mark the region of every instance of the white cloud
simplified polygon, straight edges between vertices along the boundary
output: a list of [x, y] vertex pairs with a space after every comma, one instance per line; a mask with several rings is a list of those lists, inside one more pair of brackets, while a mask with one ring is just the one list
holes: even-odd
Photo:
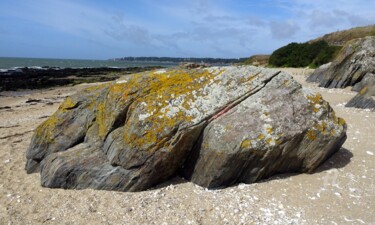
[[[45, 0], [31, 1], [11, 0], [8, 5], [1, 7], [5, 3], [0, 3], [0, 14], [4, 17], [15, 18], [27, 21], [33, 24], [47, 27], [46, 36], [50, 30], [57, 31], [72, 37], [95, 44], [100, 49], [116, 49], [116, 54], [136, 55], [193, 56], [229, 57], [242, 57], [257, 53], [270, 53], [275, 49], [290, 42], [303, 42], [327, 33], [352, 27], [375, 23], [375, 15], [372, 11], [375, 7], [375, 1], [345, 0], [273, 0], [255, 1], [237, 0], [233, 1], [225, 0], [186, 0], [176, 1], [162, 0], [158, 1], [148, 0], [142, 0], [131, 3], [120, 3], [125, 8], [117, 8], [108, 3], [105, 9], [88, 1], [84, 5], [83, 1], [63, 0], [55, 1]], [[135, 12], [129, 5], [136, 5], [140, 7]], [[2, 28], [0, 34], [4, 35], [6, 31], [0, 21]]]
[[292, 21], [280, 21], [282, 22], [276, 21], [272, 21], [270, 24], [271, 31], [274, 38], [275, 37], [277, 39], [291, 39], [300, 29], [299, 25]]

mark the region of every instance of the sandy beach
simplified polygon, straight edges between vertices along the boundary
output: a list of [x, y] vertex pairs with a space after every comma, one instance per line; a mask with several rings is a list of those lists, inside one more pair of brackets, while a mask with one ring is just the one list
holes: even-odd
[[312, 174], [284, 174], [253, 184], [241, 184], [220, 190], [208, 190], [177, 177], [170, 181], [148, 191], [132, 193], [90, 190], [68, 190], [43, 188], [40, 184], [40, 175], [36, 173], [27, 175], [24, 169], [25, 161], [25, 153], [34, 130], [39, 124], [55, 112], [64, 98], [94, 84], [83, 84], [72, 87], [63, 87], [43, 90], [8, 92], [0, 92], [0, 224], [333, 224], [375, 224], [375, 111], [343, 107], [356, 93], [347, 89], [328, 89], [320, 88], [315, 84], [305, 82], [306, 77], [313, 70], [303, 69], [284, 69], [303, 85], [323, 95], [339, 116], [345, 119], [348, 125], [347, 139], [342, 149], [322, 165]]

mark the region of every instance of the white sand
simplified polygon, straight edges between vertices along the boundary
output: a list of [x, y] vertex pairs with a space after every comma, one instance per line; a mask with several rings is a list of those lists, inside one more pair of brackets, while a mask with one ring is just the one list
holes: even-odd
[[[152, 190], [134, 193], [127, 193], [91, 190], [69, 190], [41, 188], [40, 183], [40, 174], [27, 175], [24, 170], [26, 150], [30, 142], [33, 129], [54, 112], [64, 97], [84, 88], [89, 85], [25, 92], [0, 93], [0, 108], [8, 105], [12, 109], [0, 109], [0, 224], [164, 224], [339, 224], [375, 224], [375, 112], [344, 107], [345, 103], [356, 94], [348, 89], [323, 89], [314, 84], [306, 84], [304, 75], [312, 71], [297, 69], [285, 69], [295, 77], [298, 81], [322, 94], [324, 99], [328, 100], [339, 116], [344, 118], [348, 124], [348, 138], [342, 149], [324, 164], [313, 174], [283, 175], [255, 184], [243, 184], [220, 190], [206, 190], [182, 179], [176, 178]], [[30, 98], [45, 100], [33, 105], [24, 102]], [[56, 102], [52, 105], [45, 104], [46, 102]]]

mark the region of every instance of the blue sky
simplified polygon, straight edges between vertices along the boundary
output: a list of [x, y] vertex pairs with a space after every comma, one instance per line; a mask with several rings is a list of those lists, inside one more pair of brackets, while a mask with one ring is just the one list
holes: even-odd
[[268, 53], [290, 42], [304, 42], [330, 32], [375, 23], [375, 1], [352, 0], [243, 0], [82, 0], [0, 0], [0, 57], [76, 58], [80, 59], [104, 59], [128, 56], [210, 57], [230, 58], [245, 57], [255, 54]]

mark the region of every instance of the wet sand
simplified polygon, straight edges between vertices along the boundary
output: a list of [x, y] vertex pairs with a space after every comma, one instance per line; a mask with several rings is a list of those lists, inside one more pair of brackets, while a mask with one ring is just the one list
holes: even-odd
[[356, 93], [346, 89], [324, 89], [305, 82], [306, 75], [312, 70], [298, 69], [284, 69], [295, 77], [300, 83], [322, 94], [339, 116], [345, 119], [348, 125], [348, 138], [342, 149], [316, 170], [315, 174], [287, 174], [276, 176], [255, 184], [242, 184], [219, 190], [207, 190], [180, 178], [176, 178], [151, 190], [133, 193], [90, 190], [69, 190], [44, 188], [40, 186], [40, 174], [27, 175], [24, 170], [26, 150], [29, 144], [34, 129], [56, 110], [65, 97], [94, 84], [31, 91], [0, 92], [0, 224], [375, 224], [375, 112], [365, 110], [343, 107]]

